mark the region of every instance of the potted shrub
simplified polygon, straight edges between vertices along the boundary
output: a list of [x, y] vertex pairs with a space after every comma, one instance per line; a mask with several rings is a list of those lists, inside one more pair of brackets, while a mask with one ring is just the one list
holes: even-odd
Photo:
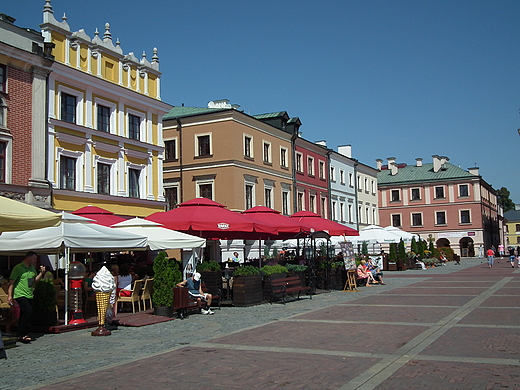
[[280, 265], [265, 265], [260, 270], [264, 276], [262, 283], [263, 299], [266, 300], [270, 300], [271, 294], [271, 289], [270, 280], [273, 280], [287, 277], [287, 267]]
[[396, 271], [398, 270], [397, 263], [397, 255], [395, 246], [397, 245], [393, 244], [390, 244], [390, 250], [388, 256], [388, 270], [392, 271]]
[[43, 326], [52, 326], [57, 324], [57, 315], [56, 308], [57, 304], [56, 291], [52, 280], [41, 280], [35, 285], [34, 296], [32, 303], [33, 312], [31, 318], [30, 323], [34, 325]]
[[235, 306], [247, 306], [259, 304], [262, 302], [262, 276], [259, 268], [251, 265], [245, 265], [234, 270], [233, 293], [233, 302]]
[[288, 274], [291, 274], [299, 276], [300, 280], [300, 286], [305, 287], [307, 286], [307, 272], [308, 266], [304, 265], [296, 264], [286, 264], [285, 266], [288, 272]]
[[152, 300], [154, 308], [154, 314], [163, 316], [172, 317], [173, 315], [173, 287], [183, 279], [176, 260], [168, 258], [166, 252], [159, 252], [158, 256], [154, 260], [153, 268], [154, 272], [154, 291], [152, 296]]
[[221, 266], [218, 262], [211, 260], [207, 261], [204, 261], [196, 266], [196, 270], [201, 274], [202, 281], [204, 282], [209, 293], [214, 294], [220, 295], [222, 290], [222, 270]]

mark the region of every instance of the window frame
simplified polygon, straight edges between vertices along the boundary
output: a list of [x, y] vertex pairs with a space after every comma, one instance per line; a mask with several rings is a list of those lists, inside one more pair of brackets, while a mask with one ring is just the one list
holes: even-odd
[[248, 159], [254, 159], [254, 151], [253, 136], [252, 136], [248, 134], [243, 134], [243, 147], [244, 157]]
[[307, 156], [307, 175], [313, 177], [315, 177], [314, 156]]
[[128, 137], [128, 138], [132, 140], [141, 141], [142, 135], [142, 126], [143, 118], [140, 116], [133, 113], [127, 113]]
[[280, 147], [280, 164], [281, 168], [289, 168], [288, 159], [288, 148], [281, 146]]
[[[391, 219], [391, 225], [394, 227], [402, 227], [402, 215], [400, 214], [392, 214], [390, 215]], [[398, 222], [398, 224], [395, 223]]]
[[8, 70], [6, 65], [2, 64], [0, 64], [0, 92], [3, 93], [7, 93], [8, 85]]
[[[104, 162], [98, 161], [97, 160], [96, 169], [96, 192], [99, 194], [105, 195], [109, 195], [111, 194], [112, 182], [112, 168], [113, 168], [112, 164], [108, 164]], [[106, 184], [108, 187], [108, 191], [100, 191], [100, 187], [104, 183], [100, 182], [100, 176], [102, 173], [100, 169], [101, 165], [103, 167], [108, 167], [108, 174], [106, 178]]]
[[[411, 188], [410, 191], [411, 191], [410, 196], [411, 201], [420, 201], [421, 199], [421, 195], [420, 188], [418, 187], [416, 188]], [[416, 194], [413, 193], [417, 192], [416, 193]]]
[[[165, 186], [164, 188], [166, 205], [167, 211], [174, 209], [177, 204], [179, 204], [179, 184], [175, 184], [173, 185]], [[172, 205], [172, 201], [171, 201], [173, 197], [169, 194], [175, 193], [174, 199], [175, 197], [176, 203]]]
[[[78, 158], [65, 154], [61, 154], [59, 157], [59, 189], [64, 190], [72, 191], [76, 191], [77, 187], [77, 183], [78, 171], [77, 173], [78, 165]], [[72, 168], [63, 166], [65, 161], [68, 162], [73, 162]], [[66, 177], [64, 180], [64, 174], [68, 173], [72, 173], [72, 178]], [[73, 184], [70, 186], [69, 188], [69, 184]]]
[[[413, 227], [422, 227], [423, 225], [423, 216], [422, 212], [415, 212], [410, 214], [410, 219], [412, 228]], [[416, 217], [420, 218], [419, 219], [418, 223], [416, 223]]]
[[[438, 226], [442, 226], [447, 225], [447, 215], [446, 211], [436, 211], [435, 214], [435, 225]], [[443, 222], [439, 222], [439, 217], [441, 216], [441, 212], [442, 214]]]
[[[392, 189], [390, 193], [390, 201], [393, 202], [401, 202], [400, 190], [398, 189]], [[393, 196], [396, 195], [397, 193], [397, 196]]]
[[336, 182], [336, 174], [335, 167], [331, 165], [330, 168], [330, 181], [332, 182]]
[[[205, 179], [201, 180], [197, 180], [196, 183], [196, 197], [203, 197], [209, 199], [214, 200], [215, 194], [215, 180], [213, 179]], [[211, 190], [211, 198], [206, 197], [208, 196], [203, 196], [204, 192], [207, 192], [207, 188], [201, 188], [203, 187], [207, 187], [210, 186]]]
[[296, 159], [295, 157], [296, 163], [296, 172], [304, 174], [303, 173], [303, 154], [300, 152], [296, 152]]
[[263, 139], [262, 146], [262, 155], [263, 163], [270, 164], [272, 164], [272, 146], [271, 142], [264, 140]]
[[[61, 90], [60, 97], [60, 120], [68, 123], [77, 124], [78, 114], [78, 97], [75, 95]], [[68, 98], [74, 99], [73, 104], [69, 104]], [[68, 107], [74, 108], [72, 113], [68, 112]], [[71, 118], [68, 118], [70, 114]]]
[[[459, 224], [465, 224], [463, 225], [471, 224], [471, 210], [469, 209], [465, 209], [463, 210], [459, 210]], [[467, 214], [467, 221], [463, 221], [463, 212], [465, 216], [466, 212]]]
[[[194, 134], [195, 148], [195, 157], [200, 158], [204, 158], [211, 157], [213, 156], [212, 139], [212, 133], [197, 133], [199, 134]], [[205, 153], [201, 153], [202, 149], [202, 146], [200, 142], [202, 138], [206, 139], [207, 136], [208, 142], [208, 153], [204, 152]]]
[[318, 172], [320, 180], [325, 180], [325, 161], [321, 160], [318, 160]]
[[[445, 189], [444, 186], [436, 186], [434, 187], [435, 195], [434, 199], [446, 199]], [[442, 192], [442, 196], [438, 196], [439, 194], [439, 190], [443, 191]]]
[[8, 149], [9, 145], [8, 141], [0, 140], [0, 183], [7, 183], [7, 177], [8, 177], [7, 173]]
[[[165, 150], [164, 154], [165, 160], [163, 161], [176, 161], [178, 160], [177, 147], [177, 138], [172, 138], [174, 139], [170, 139], [164, 140]], [[173, 153], [173, 158], [172, 156]]]
[[4, 99], [1, 95], [0, 97], [0, 128], [7, 129], [7, 121], [8, 107], [6, 99]]
[[[469, 185], [467, 184], [459, 184], [458, 189], [459, 194], [459, 198], [466, 198], [470, 196], [469, 189]], [[465, 188], [465, 194], [462, 193], [462, 188]]]

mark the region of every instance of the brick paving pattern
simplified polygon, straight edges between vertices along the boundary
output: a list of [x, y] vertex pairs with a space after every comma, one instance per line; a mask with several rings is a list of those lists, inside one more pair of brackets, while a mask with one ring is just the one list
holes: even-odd
[[[464, 259], [460, 267], [453, 264], [426, 271], [387, 272], [385, 276], [386, 286], [363, 288], [357, 293], [340, 292], [316, 295], [315, 299], [249, 308], [224, 308], [213, 316], [193, 316], [183, 321], [173, 321], [141, 328], [124, 329], [103, 340], [93, 340], [78, 332], [78, 351], [56, 350], [55, 376], [27, 383], [25, 389], [86, 388], [111, 389], [167, 389], [178, 387], [225, 389], [379, 389], [520, 389], [520, 270], [510, 268], [505, 260], [490, 269], [479, 259]], [[24, 361], [25, 367], [40, 364], [34, 356], [15, 352], [14, 359], [5, 369], [0, 365], [0, 377], [7, 380], [7, 385], [0, 388], [19, 388], [16, 363]], [[103, 364], [97, 364], [92, 359], [102, 342], [109, 356]], [[38, 353], [39, 340], [30, 346], [23, 346], [28, 353]], [[59, 360], [60, 352], [71, 355], [68, 363]], [[55, 338], [54, 348], [64, 348], [60, 338]], [[76, 339], [67, 335], [57, 335], [72, 342]], [[71, 372], [75, 363], [78, 373]]]

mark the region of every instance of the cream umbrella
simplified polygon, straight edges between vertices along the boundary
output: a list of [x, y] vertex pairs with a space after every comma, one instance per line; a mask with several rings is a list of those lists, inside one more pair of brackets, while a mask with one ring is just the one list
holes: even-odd
[[0, 196], [0, 232], [17, 231], [37, 229], [53, 226], [58, 226], [60, 223], [62, 218], [61, 214], [48, 211], [25, 203]]

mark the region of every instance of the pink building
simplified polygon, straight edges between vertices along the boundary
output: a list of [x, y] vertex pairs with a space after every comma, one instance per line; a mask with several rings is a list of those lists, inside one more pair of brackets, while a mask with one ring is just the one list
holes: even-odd
[[432, 163], [423, 163], [421, 159], [416, 159], [416, 165], [396, 163], [395, 158], [388, 158], [388, 165], [383, 165], [381, 160], [377, 160], [379, 203], [380, 222], [382, 226], [392, 225], [409, 232], [416, 233], [426, 240], [432, 239], [437, 247], [451, 246], [460, 256], [478, 256], [478, 248], [481, 244], [486, 248], [500, 243], [499, 226], [500, 212], [496, 191], [478, 175], [478, 168], [471, 168], [467, 171], [449, 163], [447, 157], [434, 155]]

